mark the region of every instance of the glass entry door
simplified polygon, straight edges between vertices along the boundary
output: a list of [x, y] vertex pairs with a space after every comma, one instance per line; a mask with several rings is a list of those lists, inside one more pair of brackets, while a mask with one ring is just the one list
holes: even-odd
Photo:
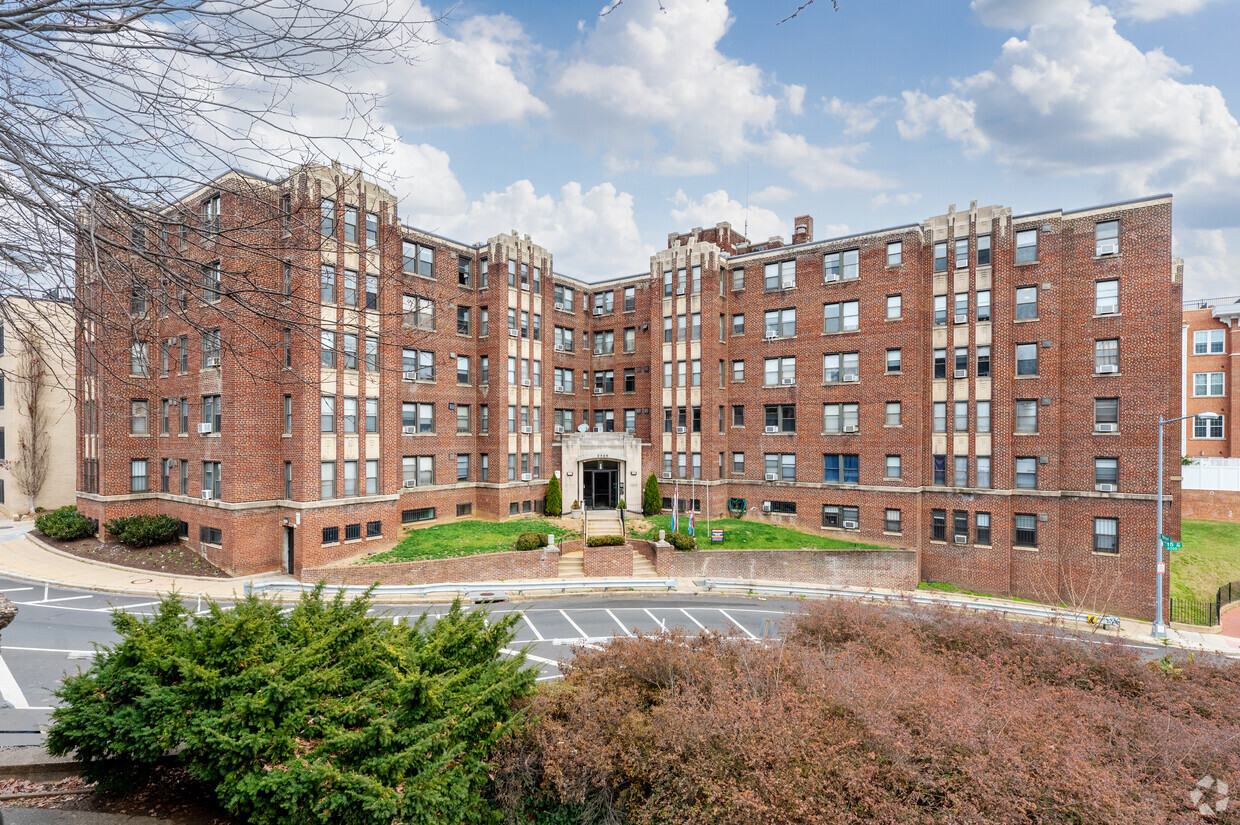
[[618, 466], [615, 462], [598, 461], [587, 463], [583, 469], [584, 507], [591, 509], [615, 509], [618, 502], [617, 486], [619, 473]]

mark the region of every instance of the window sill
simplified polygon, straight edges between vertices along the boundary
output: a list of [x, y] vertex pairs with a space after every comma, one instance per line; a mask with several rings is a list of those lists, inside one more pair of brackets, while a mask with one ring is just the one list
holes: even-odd
[[1033, 266], [1038, 264], [1041, 260], [1036, 259], [1031, 261], [1014, 261], [1012, 265], [1018, 267], [1027, 266]]
[[886, 322], [896, 322], [904, 320], [902, 316], [896, 317], [888, 317], [883, 320]]
[[1092, 317], [1094, 319], [1098, 319], [1118, 317], [1122, 317], [1122, 312], [1114, 312], [1112, 313], [1095, 313]]
[[902, 477], [893, 477], [885, 476], [883, 479], [884, 482], [897, 482], [902, 481]]
[[1092, 377], [1101, 378], [1119, 377], [1123, 374], [1119, 372], [1109, 373], [1101, 373], [1095, 372]]
[[772, 385], [762, 385], [762, 389], [792, 389], [797, 387], [797, 383], [789, 384], [784, 384], [780, 384]]
[[1012, 323], [1018, 324], [1029, 323], [1038, 321], [1041, 318], [1035, 317], [1031, 318], [1022, 318], [1014, 319]]
[[885, 375], [890, 376], [902, 376], [902, 370], [898, 370], [892, 371], [889, 370], [884, 373]]
[[1037, 379], [1043, 377], [1039, 374], [1032, 375], [1018, 375], [1014, 376], [1014, 380], [1020, 381], [1021, 380], [1032, 380]]
[[853, 437], [861, 435], [860, 431], [854, 432], [832, 431], [823, 431], [819, 434], [824, 437], [831, 436], [840, 436]]
[[902, 424], [890, 425], [892, 424], [885, 424], [882, 426], [886, 429], [897, 429], [902, 428]]
[[1038, 548], [1035, 546], [1026, 546], [1013, 544], [1012, 547], [1015, 550], [1020, 550], [1030, 552], [1037, 552]]
[[853, 329], [831, 331], [824, 331], [821, 335], [825, 337], [828, 336], [834, 336], [858, 333], [861, 332], [859, 328]]
[[1114, 431], [1106, 432], [1102, 432], [1095, 429], [1092, 431], [1092, 435], [1099, 436], [1105, 436], [1109, 437], [1114, 436], [1120, 436], [1121, 434], [1118, 430]]
[[1037, 431], [1028, 432], [1026, 431], [1017, 431], [1012, 434], [1017, 437], [1025, 437], [1038, 436], [1040, 433]]

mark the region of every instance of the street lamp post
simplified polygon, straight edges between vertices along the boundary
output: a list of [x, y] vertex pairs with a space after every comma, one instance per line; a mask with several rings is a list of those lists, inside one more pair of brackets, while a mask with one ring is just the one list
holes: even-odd
[[1164, 434], [1164, 426], [1169, 423], [1175, 423], [1190, 418], [1199, 418], [1207, 420], [1218, 418], [1218, 413], [1204, 412], [1164, 420], [1160, 412], [1158, 427], [1157, 518], [1156, 590], [1156, 612], [1151, 634], [1156, 638], [1163, 639], [1167, 636], [1166, 624], [1164, 622], [1162, 597], [1165, 566], [1163, 556], [1163, 514]]

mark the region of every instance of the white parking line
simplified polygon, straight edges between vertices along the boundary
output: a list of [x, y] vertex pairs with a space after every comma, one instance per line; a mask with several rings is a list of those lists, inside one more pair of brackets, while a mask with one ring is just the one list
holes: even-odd
[[564, 678], [562, 674], [556, 674], [554, 675], [550, 675], [538, 677], [536, 678], [536, 682], [551, 680], [560, 679]]
[[681, 612], [693, 622], [700, 629], [705, 631], [706, 627], [694, 617], [684, 608], [679, 608]]
[[632, 633], [610, 609], [605, 609], [607, 614], [614, 620], [626, 636], [632, 638], [634, 634]]
[[97, 612], [102, 612], [114, 609], [125, 610], [148, 607], [162, 603], [158, 601], [154, 601], [150, 602], [113, 606], [97, 609]]
[[80, 656], [82, 655], [93, 656], [95, 651], [87, 650], [55, 649], [28, 647], [20, 647], [9, 645], [5, 645], [3, 649], [13, 651], [35, 652], [48, 653], [62, 653], [71, 656]]
[[9, 593], [29, 591], [35, 589], [32, 587], [16, 587], [14, 588], [0, 588], [0, 593]]
[[720, 607], [719, 611], [727, 620], [742, 630], [751, 639], [757, 639], [757, 637], [741, 624], [737, 621], [724, 610]]
[[7, 702], [17, 709], [30, 709], [30, 706], [7, 664], [0, 655], [0, 693]]
[[666, 631], [666, 624], [651, 613], [650, 610], [643, 608], [643, 610], [651, 619], [655, 621], [662, 630]]
[[[557, 661], [537, 656], [526, 652], [525, 659], [543, 664], [553, 665], [558, 667], [558, 663]], [[518, 655], [520, 651], [505, 648], [500, 650], [501, 653], [512, 656]]]
[[60, 602], [71, 601], [94, 598], [94, 595], [82, 595], [78, 596], [63, 597], [52, 599], [44, 599], [30, 604], [50, 604]]
[[533, 624], [529, 620], [528, 616], [523, 613], [522, 615], [522, 619], [534, 634], [538, 641], [546, 641], [542, 635]]
[[578, 633], [584, 638], [588, 636], [586, 632], [574, 622], [564, 610], [559, 610], [561, 614]]

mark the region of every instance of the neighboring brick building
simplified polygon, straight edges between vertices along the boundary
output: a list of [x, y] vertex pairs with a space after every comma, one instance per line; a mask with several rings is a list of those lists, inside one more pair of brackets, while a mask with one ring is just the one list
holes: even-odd
[[[204, 281], [193, 301], [172, 294], [172, 312], [104, 297], [83, 268], [82, 302], [132, 325], [87, 326], [82, 373], [81, 509], [98, 519], [140, 510], [170, 512], [208, 557], [236, 572], [314, 566], [351, 554], [419, 519], [537, 512], [550, 473], [563, 469], [564, 503], [637, 506], [646, 474], [659, 473], [666, 501], [676, 483], [718, 516], [744, 498], [749, 517], [789, 521], [836, 536], [919, 548], [921, 577], [974, 589], [1149, 616], [1153, 609], [1155, 418], [1177, 410], [1181, 282], [1171, 258], [1170, 196], [1082, 210], [1013, 216], [1008, 208], [972, 206], [911, 225], [816, 242], [810, 217], [797, 218], [792, 241], [749, 242], [727, 224], [673, 235], [645, 273], [593, 285], [553, 273], [553, 254], [514, 232], [469, 246], [399, 225], [392, 196], [354, 174], [311, 164], [276, 183], [244, 178], [246, 196], [233, 195], [236, 173], [177, 205], [208, 221], [184, 233]], [[1166, 533], [1179, 535], [1177, 453], [1170, 439]], [[130, 433], [131, 412], [145, 401], [157, 422], [147, 435]], [[269, 304], [259, 313], [243, 308], [234, 295]]]
[[1240, 342], [1240, 297], [1186, 301], [1183, 306], [1183, 340], [1182, 411], [1178, 415], [1212, 412], [1223, 416], [1217, 419], [1189, 419], [1181, 424], [1181, 447], [1183, 455], [1191, 457], [1240, 457], [1240, 447], [1230, 414], [1232, 398], [1240, 389], [1236, 382]]

